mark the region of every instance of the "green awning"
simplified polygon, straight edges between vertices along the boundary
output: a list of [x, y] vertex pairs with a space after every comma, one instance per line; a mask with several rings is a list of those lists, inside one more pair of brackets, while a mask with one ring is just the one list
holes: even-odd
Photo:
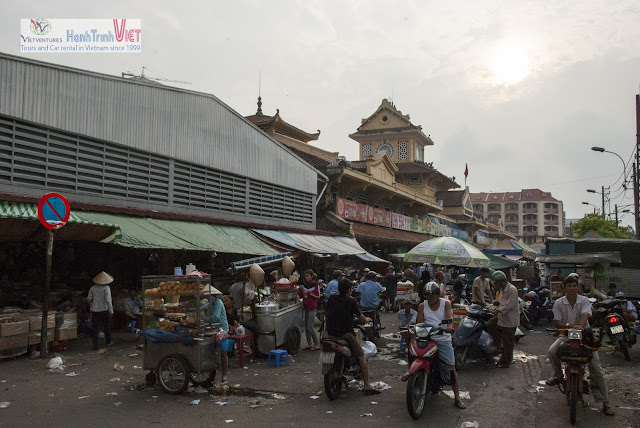
[[[19, 241], [37, 241], [46, 239], [47, 229], [40, 223], [37, 213], [37, 204], [0, 201], [0, 242]], [[120, 231], [117, 224], [97, 221], [95, 222], [79, 217], [72, 207], [67, 225], [55, 230], [55, 240], [76, 240], [110, 242], [119, 239]]]
[[518, 262], [507, 258], [502, 256], [492, 254], [484, 253], [489, 258], [490, 262], [490, 268], [498, 270], [503, 269], [510, 268], [518, 265]]
[[212, 225], [207, 223], [172, 220], [165, 220], [105, 213], [83, 211], [75, 213], [82, 219], [94, 222], [105, 222], [117, 224], [122, 232], [121, 238], [114, 243], [123, 246], [137, 248], [170, 249], [179, 249], [255, 255], [269, 255], [278, 254], [278, 252], [260, 240], [245, 228], [232, 226]]

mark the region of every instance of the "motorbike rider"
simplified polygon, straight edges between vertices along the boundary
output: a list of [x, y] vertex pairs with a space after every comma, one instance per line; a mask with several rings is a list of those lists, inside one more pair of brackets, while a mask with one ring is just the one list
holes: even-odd
[[[447, 299], [441, 297], [441, 290], [439, 285], [435, 282], [430, 282], [425, 285], [424, 294], [426, 300], [419, 305], [416, 323], [420, 323], [424, 322], [429, 325], [438, 326], [445, 321], [453, 321], [453, 310], [451, 302]], [[455, 382], [452, 388], [455, 396], [455, 406], [465, 410], [466, 406], [462, 401], [460, 397], [458, 376], [455, 367], [455, 361], [453, 348], [451, 338], [451, 333], [453, 330], [453, 324], [449, 322], [446, 328], [446, 333], [434, 336], [438, 346], [440, 360], [451, 367]], [[405, 381], [405, 376], [401, 379]]]
[[[555, 326], [559, 329], [583, 329], [589, 327], [588, 319], [592, 314], [591, 303], [587, 297], [578, 294], [579, 286], [577, 277], [569, 275], [564, 279], [563, 284], [565, 296], [555, 301], [553, 308]], [[603, 401], [603, 413], [609, 417], [615, 414], [609, 405], [608, 392], [597, 350], [593, 352], [592, 358], [588, 365], [591, 382], [591, 389], [594, 396], [594, 401]], [[564, 382], [561, 366], [560, 353], [561, 345], [569, 340], [567, 336], [559, 336], [557, 340], [552, 344], [548, 351], [548, 356], [554, 371], [554, 376], [546, 381], [547, 385], [554, 386]]]
[[338, 285], [342, 280], [345, 276], [343, 272], [339, 270], [335, 270], [333, 273], [334, 280], [333, 278], [324, 289], [324, 295], [327, 297], [334, 295], [339, 294]]
[[476, 277], [473, 282], [472, 287], [472, 303], [484, 304], [487, 297], [489, 298], [489, 301], [493, 301], [493, 296], [491, 290], [490, 281], [488, 277], [489, 273], [489, 269], [485, 267], [480, 269], [480, 276]]
[[356, 291], [361, 294], [360, 301], [360, 306], [365, 310], [377, 310], [379, 303], [378, 293], [382, 291], [382, 287], [379, 283], [375, 281], [376, 277], [376, 272], [367, 272], [366, 281], [360, 283], [357, 288]]
[[351, 297], [352, 291], [352, 281], [343, 278], [338, 285], [339, 294], [330, 296], [327, 303], [326, 322], [327, 332], [331, 336], [345, 340], [348, 344], [353, 356], [356, 357], [361, 368], [364, 384], [363, 391], [366, 394], [377, 394], [381, 392], [370, 385], [369, 378], [369, 374], [367, 362], [362, 347], [357, 341], [353, 329], [353, 320], [355, 315], [361, 323], [371, 322], [371, 318], [365, 316], [361, 313], [355, 300]]

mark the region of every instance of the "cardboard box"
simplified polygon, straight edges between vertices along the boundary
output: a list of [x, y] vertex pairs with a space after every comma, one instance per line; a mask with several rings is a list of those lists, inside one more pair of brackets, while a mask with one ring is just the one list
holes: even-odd
[[[42, 326], [42, 312], [36, 316], [29, 316], [30, 326], [30, 331], [40, 331]], [[48, 313], [47, 320], [47, 329], [54, 328], [56, 323], [56, 317], [55, 313]]]
[[0, 337], [7, 337], [25, 334], [28, 334], [29, 331], [30, 321], [27, 320], [23, 321], [18, 321], [6, 323], [0, 323]]
[[28, 345], [28, 333], [29, 332], [25, 333], [3, 337], [0, 337], [0, 350], [13, 349], [22, 347], [26, 348]]
[[66, 340], [73, 339], [77, 338], [77, 328], [72, 328], [74, 329], [55, 329], [55, 334], [54, 336], [56, 341]]
[[[39, 331], [30, 331], [28, 337], [28, 343], [29, 345], [40, 344], [41, 342], [41, 332]], [[52, 342], [54, 339], [54, 328], [51, 328], [47, 329], [47, 342]]]
[[57, 312], [56, 315], [56, 326], [58, 326], [62, 324], [66, 321], [77, 321], [77, 314], [74, 310], [74, 312]]

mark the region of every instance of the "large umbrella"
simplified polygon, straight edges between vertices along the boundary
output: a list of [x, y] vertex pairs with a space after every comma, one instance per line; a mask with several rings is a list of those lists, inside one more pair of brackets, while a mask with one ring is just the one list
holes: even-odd
[[445, 265], [454, 265], [468, 267], [490, 267], [490, 261], [487, 256], [474, 246], [464, 241], [451, 237], [440, 237], [425, 241], [419, 244], [406, 253], [403, 260], [410, 263], [427, 263]]

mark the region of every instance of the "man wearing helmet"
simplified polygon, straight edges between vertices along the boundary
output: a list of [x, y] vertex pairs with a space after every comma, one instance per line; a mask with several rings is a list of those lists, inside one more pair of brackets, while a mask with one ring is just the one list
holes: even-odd
[[508, 368], [513, 358], [513, 350], [515, 342], [515, 331], [519, 324], [519, 316], [518, 295], [517, 288], [508, 281], [506, 275], [501, 271], [496, 271], [492, 274], [491, 278], [495, 285], [496, 289], [500, 291], [499, 306], [494, 307], [494, 317], [497, 317], [497, 326], [500, 331], [499, 338], [502, 345], [502, 352], [499, 361], [495, 364], [500, 368]]
[[428, 282], [424, 288], [424, 296], [426, 300], [419, 305], [416, 323], [420, 323], [424, 322], [430, 325], [438, 326], [446, 322], [446, 333], [434, 336], [438, 346], [440, 360], [444, 363], [449, 365], [453, 373], [455, 382], [452, 388], [454, 393], [456, 407], [465, 410], [466, 406], [462, 401], [459, 394], [459, 385], [458, 376], [455, 367], [455, 361], [453, 348], [451, 338], [453, 315], [452, 303], [447, 299], [441, 297], [441, 290], [439, 285], [435, 282]]

